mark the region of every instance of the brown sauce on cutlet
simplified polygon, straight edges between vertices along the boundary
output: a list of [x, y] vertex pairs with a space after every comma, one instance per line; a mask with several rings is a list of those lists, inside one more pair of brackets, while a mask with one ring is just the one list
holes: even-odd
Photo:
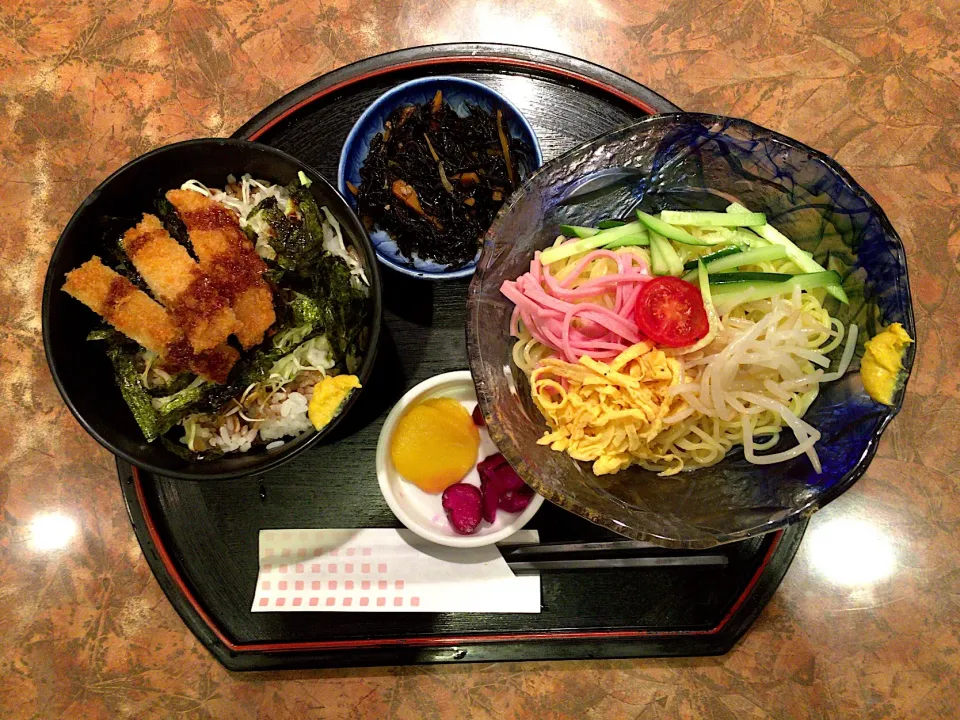
[[185, 336], [181, 335], [166, 347], [162, 357], [161, 364], [163, 368], [173, 374], [187, 370], [188, 366], [189, 360], [194, 354], [192, 347]]
[[170, 309], [177, 325], [188, 331], [201, 322], [211, 318], [230, 305], [229, 301], [218, 290], [211, 278], [201, 273], [197, 273], [197, 277], [192, 281], [185, 291], [178, 296]]
[[217, 203], [203, 209], [180, 214], [189, 232], [219, 230], [232, 240], [232, 253], [221, 253], [204, 263], [204, 269], [213, 280], [215, 289], [232, 304], [241, 294], [263, 282], [261, 275], [268, 268], [241, 228], [235, 214]]
[[[197, 267], [193, 271], [195, 276], [185, 291], [176, 297], [167, 307], [177, 325], [188, 332], [201, 322], [215, 315], [231, 303], [221, 295], [211, 279]], [[124, 240], [126, 254], [132, 259], [153, 239], [167, 237], [165, 228], [138, 233]]]
[[237, 354], [213, 350], [194, 355], [193, 367], [194, 371], [210, 379], [219, 384], [225, 384], [237, 359]]
[[179, 213], [188, 231], [203, 230], [223, 230], [234, 229], [246, 238], [241, 229], [235, 213], [218, 203], [214, 202], [202, 209]]
[[231, 256], [224, 254], [218, 255], [204, 265], [204, 268], [214, 281], [216, 290], [232, 304], [241, 294], [263, 282], [261, 275], [265, 268], [265, 264], [254, 251], [242, 252], [236, 256]]
[[162, 360], [163, 367], [174, 373], [188, 370], [209, 379], [218, 384], [225, 384], [236, 359], [233, 353], [220, 351], [216, 349], [199, 353], [194, 352], [188, 339], [182, 335], [167, 347]]
[[218, 384], [225, 384], [237, 358], [232, 354], [212, 350], [193, 355], [192, 368], [194, 372], [210, 379]]
[[100, 314], [109, 322], [115, 313], [120, 302], [136, 290], [135, 286], [128, 280], [125, 277], [119, 276], [113, 278], [109, 286]]
[[124, 249], [127, 255], [132, 259], [138, 254], [141, 249], [156, 236], [165, 235], [167, 231], [162, 230], [153, 230], [142, 232], [138, 232], [131, 236], [124, 238]]

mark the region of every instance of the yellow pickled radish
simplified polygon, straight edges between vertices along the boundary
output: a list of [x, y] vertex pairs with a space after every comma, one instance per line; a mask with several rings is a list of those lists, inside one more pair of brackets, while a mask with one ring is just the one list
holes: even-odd
[[409, 409], [401, 418], [392, 434], [390, 451], [392, 462], [399, 473], [407, 480], [426, 492], [439, 493], [462, 479], [476, 465], [480, 439], [479, 432], [465, 408], [456, 399], [440, 397], [428, 399]]
[[353, 375], [339, 375], [337, 376], [327, 376], [315, 385], [308, 407], [308, 416], [317, 431], [327, 426], [338, 414], [353, 390], [361, 387], [358, 377]]

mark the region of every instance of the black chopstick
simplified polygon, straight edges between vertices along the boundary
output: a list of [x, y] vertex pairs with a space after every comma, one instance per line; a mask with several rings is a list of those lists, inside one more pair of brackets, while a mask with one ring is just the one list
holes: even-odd
[[585, 570], [620, 568], [688, 567], [695, 566], [728, 566], [728, 558], [724, 555], [675, 555], [673, 556], [662, 556], [623, 558], [608, 558], [573, 560], [547, 560], [524, 562], [507, 562], [515, 574], [526, 574], [550, 571]]
[[501, 553], [508, 562], [512, 559], [517, 560], [556, 554], [579, 553], [620, 552], [638, 550], [663, 549], [651, 543], [642, 541], [624, 541], [584, 542], [568, 542], [533, 544], [505, 547], [501, 547]]

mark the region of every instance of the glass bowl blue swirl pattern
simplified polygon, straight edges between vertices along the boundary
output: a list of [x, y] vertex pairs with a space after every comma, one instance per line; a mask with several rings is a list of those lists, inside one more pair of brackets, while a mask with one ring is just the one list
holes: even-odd
[[[406, 82], [383, 94], [365, 110], [352, 129], [342, 149], [338, 171], [338, 189], [354, 211], [358, 210], [356, 197], [348, 190], [347, 182], [360, 187], [360, 172], [375, 136], [384, 131], [384, 122], [396, 108], [412, 104], [419, 105], [431, 102], [438, 89], [442, 92], [445, 102], [462, 117], [469, 113], [467, 104], [475, 105], [490, 113], [502, 108], [507, 131], [511, 137], [525, 141], [533, 150], [530, 172], [539, 168], [543, 160], [538, 140], [532, 128], [517, 108], [498, 92], [479, 82], [451, 76], [433, 76]], [[447, 266], [426, 259], [406, 257], [400, 253], [396, 243], [385, 231], [375, 228], [370, 233], [378, 258], [384, 265], [405, 274], [424, 279], [441, 280], [468, 277], [475, 271], [476, 259], [467, 265], [453, 270], [447, 270]]]
[[[862, 476], [875, 453], [882, 432], [901, 407], [904, 388], [898, 390], [892, 407], [874, 402], [865, 392], [858, 372], [864, 342], [890, 322], [901, 322], [911, 337], [916, 337], [905, 256], [901, 240], [876, 202], [832, 159], [800, 143], [747, 121], [705, 114], [682, 113], [654, 116], [591, 141], [542, 167], [505, 206], [486, 236], [483, 251], [468, 297], [468, 350], [479, 401], [488, 419], [492, 439], [527, 482], [546, 498], [590, 520], [625, 535], [671, 547], [702, 548], [765, 533], [807, 516], [844, 492]], [[739, 448], [717, 465], [665, 479], [637, 467], [609, 476], [595, 477], [589, 466], [536, 443], [547, 427], [530, 399], [528, 381], [512, 364], [508, 324], [513, 305], [499, 293], [502, 282], [526, 272], [533, 252], [553, 242], [561, 224], [592, 225], [605, 218], [630, 216], [636, 207], [653, 212], [666, 208], [723, 210], [733, 200], [766, 214], [772, 223], [825, 266], [840, 272], [851, 303], [846, 306], [828, 298], [827, 309], [846, 324], [857, 322], [861, 331], [856, 356], [846, 376], [824, 386], [805, 418], [823, 433], [817, 448], [824, 470], [818, 475], [804, 456], [776, 465], [759, 466], [748, 463]], [[916, 353], [912, 344], [903, 358], [908, 376]], [[796, 442], [786, 431], [777, 450]], [[835, 368], [840, 348], [831, 354]]]

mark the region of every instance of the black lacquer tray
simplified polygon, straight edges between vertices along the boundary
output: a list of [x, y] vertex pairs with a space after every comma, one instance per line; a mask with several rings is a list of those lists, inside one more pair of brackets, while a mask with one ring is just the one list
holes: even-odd
[[[384, 323], [374, 376], [355, 407], [329, 438], [289, 464], [262, 477], [197, 483], [154, 476], [117, 461], [120, 481], [137, 537], [157, 580], [180, 615], [204, 645], [229, 669], [249, 669], [568, 658], [704, 655], [725, 653], [752, 623], [776, 589], [797, 550], [805, 525], [709, 551], [727, 556], [726, 566], [591, 569], [542, 573], [543, 611], [537, 615], [341, 613], [250, 613], [257, 574], [257, 546], [259, 529], [385, 527], [399, 525], [378, 492], [374, 462], [378, 433], [386, 413], [407, 389], [434, 374], [468, 368], [464, 335], [467, 280], [431, 284], [384, 270]], [[457, 74], [489, 84], [514, 101], [537, 131], [546, 160], [610, 129], [649, 114], [678, 108], [643, 86], [603, 68], [559, 54], [510, 46], [469, 44], [410, 49], [365, 60], [320, 77], [279, 100], [239, 129], [234, 136], [258, 140], [296, 155], [334, 181], [341, 146], [354, 121], [374, 98], [399, 82], [428, 74]], [[528, 526], [540, 531], [541, 542], [610, 541], [618, 536], [547, 503]]]

